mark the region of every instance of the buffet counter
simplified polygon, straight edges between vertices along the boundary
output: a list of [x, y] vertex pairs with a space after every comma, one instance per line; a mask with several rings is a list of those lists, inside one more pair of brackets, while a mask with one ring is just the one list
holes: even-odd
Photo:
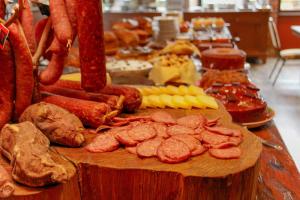
[[[268, 19], [270, 15], [270, 11], [236, 11], [224, 10], [226, 11], [196, 12], [184, 12], [184, 19], [189, 21], [193, 18], [198, 17], [222, 17], [226, 22], [230, 23], [230, 27], [229, 27], [233, 37], [239, 37], [240, 41], [238, 44], [239, 48], [243, 49], [247, 53], [248, 57], [254, 57], [262, 59], [264, 63], [267, 57], [269, 32], [268, 31]], [[123, 18], [130, 18], [142, 15], [148, 17], [152, 17], [161, 15], [160, 12], [104, 12], [104, 26], [105, 30], [109, 30], [113, 23]]]

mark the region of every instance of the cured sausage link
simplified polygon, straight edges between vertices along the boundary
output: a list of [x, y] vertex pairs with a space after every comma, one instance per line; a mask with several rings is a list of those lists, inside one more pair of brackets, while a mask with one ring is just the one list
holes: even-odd
[[[131, 87], [115, 85], [106, 85], [105, 87], [97, 91], [102, 94], [114, 95], [118, 96], [122, 95], [125, 97], [124, 104], [124, 111], [129, 112], [133, 112], [137, 109], [138, 109], [141, 104], [142, 98], [140, 92], [136, 89]], [[79, 82], [77, 81], [60, 80], [55, 83], [55, 86], [79, 90], [81, 89]]]
[[103, 88], [106, 84], [106, 75], [105, 60], [104, 41], [103, 22], [102, 5], [102, 1], [98, 0], [78, 0], [76, 12], [78, 17], [77, 20], [77, 26], [79, 46], [80, 59], [81, 67], [81, 85], [84, 90], [91, 92], [96, 92]]
[[32, 55], [35, 53], [36, 47], [37, 46], [36, 44], [34, 30], [34, 22], [33, 24], [34, 18], [30, 8], [30, 4], [29, 4], [28, 0], [19, 0], [19, 4], [22, 5], [23, 3], [23, 8], [20, 9], [20, 14], [19, 18], [24, 31], [25, 36], [27, 40], [28, 44], [30, 50]]
[[64, 67], [64, 63], [65, 55], [61, 55], [53, 54], [51, 57], [51, 59], [47, 67], [44, 71], [42, 71], [39, 77], [40, 78], [40, 82], [45, 85], [50, 85], [54, 83], [59, 79], [63, 72]]
[[7, 28], [10, 30], [9, 38], [14, 54], [16, 70], [16, 93], [15, 102], [14, 119], [16, 120], [29, 105], [31, 104], [34, 85], [33, 70], [33, 66], [31, 54], [25, 37], [21, 28], [18, 21], [12, 24]]
[[107, 104], [84, 100], [67, 97], [56, 95], [52, 96], [48, 96], [42, 99], [44, 101], [61, 107], [76, 115], [84, 124], [93, 128], [96, 128], [105, 122], [107, 116], [111, 111], [110, 107]]
[[5, 5], [5, 1], [4, 0], [0, 0], [0, 18], [4, 19], [6, 6]]
[[10, 121], [12, 115], [13, 107], [14, 85], [14, 60], [12, 52], [10, 46], [9, 42], [7, 42], [3, 50], [0, 50], [0, 60], [1, 64], [0, 71], [0, 110], [1, 110], [0, 115], [0, 130], [4, 125]]
[[0, 166], [0, 198], [6, 198], [12, 195], [13, 192], [15, 188], [11, 181], [10, 176], [3, 166], [1, 164]]
[[89, 93], [82, 90], [77, 90], [65, 88], [62, 88], [54, 85], [46, 86], [41, 85], [40, 87], [41, 91], [47, 92], [59, 95], [64, 96], [81, 99], [99, 102], [103, 102], [106, 103], [112, 108], [120, 110], [122, 109], [122, 102], [120, 102], [120, 97], [113, 95], [109, 95], [93, 93]]
[[54, 31], [57, 38], [59, 40], [62, 45], [66, 47], [71, 45], [72, 41], [73, 34], [72, 31], [72, 27], [67, 14], [66, 6], [64, 0], [50, 0], [49, 4], [51, 17], [53, 24]]

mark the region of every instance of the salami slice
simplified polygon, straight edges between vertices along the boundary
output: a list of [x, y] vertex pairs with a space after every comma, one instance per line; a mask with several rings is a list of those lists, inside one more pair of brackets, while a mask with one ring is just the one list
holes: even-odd
[[162, 142], [161, 146], [158, 148], [162, 148], [162, 150], [165, 156], [171, 159], [176, 160], [179, 162], [183, 161], [189, 158], [190, 156], [190, 150], [188, 146], [183, 142], [172, 138], [170, 138]]
[[151, 114], [151, 116], [152, 120], [156, 122], [159, 122], [167, 124], [176, 124], [176, 120], [168, 113], [163, 111], [158, 111]]
[[133, 140], [129, 135], [127, 130], [125, 130], [118, 132], [115, 136], [115, 138], [122, 144], [128, 146], [133, 146], [137, 145], [137, 141]]
[[194, 149], [191, 153], [192, 156], [197, 156], [202, 154], [207, 150], [203, 145], [199, 144], [198, 144], [196, 148], [197, 149]]
[[177, 140], [178, 140], [184, 143], [189, 147], [190, 151], [191, 151], [195, 150], [200, 143], [199, 140], [195, 139], [193, 136], [189, 135], [177, 135], [170, 137]]
[[190, 128], [179, 125], [175, 125], [168, 127], [167, 130], [168, 135], [172, 136], [175, 135], [187, 134], [188, 136], [188, 134], [192, 135], [195, 134], [194, 130]]
[[232, 148], [220, 149], [209, 149], [209, 151], [210, 155], [216, 158], [221, 159], [232, 159], [239, 158], [241, 156], [241, 152], [242, 153], [240, 148], [236, 147], [230, 147]]
[[155, 122], [151, 124], [153, 125], [153, 126], [156, 131], [158, 137], [167, 138], [170, 136], [167, 134], [167, 126], [164, 124], [156, 122]]
[[162, 143], [163, 139], [161, 138], [155, 138], [143, 142], [137, 145], [136, 151], [139, 157], [144, 157], [142, 158], [149, 157], [153, 157], [157, 155], [157, 150], [161, 143]]
[[224, 127], [206, 127], [206, 128], [208, 131], [223, 135], [233, 136], [240, 137], [242, 135], [240, 131], [235, 129], [231, 129]]
[[203, 139], [201, 134], [196, 134], [191, 136], [195, 137], [194, 138], [200, 141], [204, 140]]
[[218, 134], [207, 131], [203, 131], [202, 134], [202, 138], [203, 142], [204, 142], [211, 145], [216, 145], [221, 143], [228, 142], [229, 140], [229, 136], [220, 135]]
[[125, 150], [132, 154], [138, 155], [137, 154], [137, 150], [136, 146], [132, 146], [134, 147], [126, 147]]
[[206, 126], [211, 127], [217, 125], [219, 121], [220, 117], [216, 117], [218, 118], [207, 120], [206, 122]]
[[206, 118], [203, 116], [199, 114], [200, 115], [190, 115], [182, 117], [178, 119], [177, 120], [177, 124], [183, 126], [193, 129], [195, 129], [199, 127], [204, 127], [204, 126], [206, 122]]
[[108, 134], [102, 134], [98, 136], [92, 141], [92, 142], [85, 147], [86, 149], [87, 150], [91, 152], [109, 152], [114, 150], [118, 148], [119, 144], [119, 143], [112, 135]]
[[129, 131], [128, 129], [128, 135], [134, 140], [140, 142], [150, 139], [156, 136], [156, 132], [154, 128], [150, 125], [152, 124], [143, 124], [132, 127]]
[[241, 137], [230, 137], [229, 140], [229, 142], [231, 142], [235, 144], [237, 147], [243, 140], [243, 138]]
[[224, 149], [225, 148], [237, 146], [235, 142], [231, 142], [230, 141], [226, 142], [214, 145], [209, 145], [208, 144], [209, 148], [218, 149]]

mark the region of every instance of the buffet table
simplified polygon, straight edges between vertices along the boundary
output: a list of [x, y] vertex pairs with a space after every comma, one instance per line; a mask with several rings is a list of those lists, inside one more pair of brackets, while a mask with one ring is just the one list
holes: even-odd
[[299, 173], [296, 166], [287, 149], [274, 122], [272, 122], [266, 126], [256, 129], [251, 131], [260, 137], [273, 143], [280, 144], [283, 148], [282, 152], [272, 148], [264, 147], [261, 156], [261, 168], [259, 177], [258, 182], [258, 190], [257, 197], [262, 200], [269, 199], [300, 199], [300, 188], [298, 187], [300, 183], [300, 178]]
[[[261, 160], [260, 165], [261, 169], [259, 173], [258, 184], [257, 199], [261, 200], [282, 199], [300, 199], [300, 191], [299, 187], [300, 181], [299, 172], [298, 172], [294, 162], [291, 157], [286, 148], [277, 129], [275, 124], [272, 122], [267, 125], [253, 130], [253, 133], [260, 137], [273, 143], [282, 145], [283, 149], [284, 150], [280, 151], [267, 147], [263, 147], [263, 151], [261, 155]], [[82, 180], [82, 175], [80, 172], [66, 183], [44, 188], [28, 188], [17, 184], [14, 196], [8, 199], [15, 199], [19, 200], [24, 199], [62, 199], [66, 200], [85, 199], [93, 199], [102, 196], [97, 189], [100, 187], [104, 189], [106, 186], [95, 185], [95, 182], [90, 182], [87, 180]], [[86, 170], [85, 175], [91, 175], [95, 173], [94, 169], [84, 168], [80, 170]], [[8, 168], [9, 168], [7, 161], [1, 158], [1, 162]], [[118, 191], [112, 191], [112, 197], [118, 197]], [[87, 188], [94, 188], [94, 191], [86, 191]], [[60, 147], [56, 150], [61, 151], [63, 147]], [[98, 173], [97, 179], [102, 176]], [[83, 186], [85, 189], [84, 194], [82, 190]], [[107, 173], [105, 170], [101, 173]], [[107, 181], [111, 178], [107, 177]], [[86, 159], [88, 159], [89, 155]]]

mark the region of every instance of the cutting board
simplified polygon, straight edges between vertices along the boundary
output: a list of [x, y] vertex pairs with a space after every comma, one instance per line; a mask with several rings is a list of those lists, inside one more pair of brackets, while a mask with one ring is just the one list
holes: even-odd
[[[259, 167], [259, 160], [262, 147], [260, 140], [254, 135], [246, 129], [231, 122], [231, 117], [221, 104], [218, 110], [207, 109], [201, 110], [196, 110], [164, 109], [176, 118], [189, 114], [202, 113], [210, 119], [217, 117], [221, 117], [221, 122], [224, 126], [239, 129], [243, 132], [244, 140], [240, 146], [242, 150], [242, 156], [238, 159], [222, 160], [211, 157], [208, 153], [192, 158], [186, 162], [175, 164], [169, 164], [163, 163], [154, 158], [140, 159], [136, 155], [130, 154], [122, 148], [113, 152], [105, 153], [90, 153], [82, 148], [74, 148], [54, 147], [57, 151], [71, 161], [77, 166], [78, 172], [78, 183], [72, 179], [70, 182], [56, 186], [58, 188], [55, 192], [61, 195], [60, 199], [80, 199], [80, 197], [74, 198], [76, 191], [80, 190], [81, 195], [81, 199], [95, 200], [120, 199], [124, 200], [129, 199], [144, 200], [186, 199], [190, 200], [197, 199], [202, 199], [207, 200], [211, 199], [246, 200], [253, 200], [256, 196], [256, 190]], [[139, 110], [135, 115], [142, 115], [156, 111], [156, 109]], [[35, 192], [47, 194], [49, 190], [54, 190], [50, 186], [48, 189], [36, 190], [31, 191]], [[27, 192], [23, 194], [29, 198], [25, 199], [35, 199], [33, 194], [32, 198]], [[95, 135], [89, 134], [87, 137], [88, 143]], [[70, 188], [74, 189], [75, 193], [65, 194], [70, 192]], [[16, 193], [20, 193], [18, 187]]]

